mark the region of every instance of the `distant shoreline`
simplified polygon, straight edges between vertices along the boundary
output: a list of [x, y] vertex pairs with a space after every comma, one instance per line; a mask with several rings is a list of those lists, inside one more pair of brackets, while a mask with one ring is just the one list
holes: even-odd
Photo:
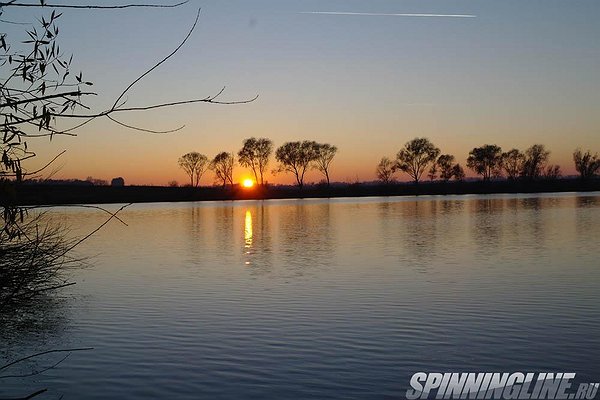
[[297, 198], [326, 198], [349, 197], [434, 195], [525, 193], [577, 192], [600, 191], [600, 179], [585, 181], [570, 178], [547, 181], [507, 181], [422, 182], [417, 185], [413, 183], [400, 183], [384, 185], [362, 183], [350, 184], [335, 184], [330, 187], [319, 185], [309, 185], [301, 189], [291, 186], [275, 186], [247, 188], [237, 186], [225, 188], [217, 187], [199, 187], [126, 186], [120, 187], [41, 184], [26, 184], [16, 187], [12, 201], [16, 205], [27, 206], [40, 205], [133, 203], [238, 200], [282, 199]]

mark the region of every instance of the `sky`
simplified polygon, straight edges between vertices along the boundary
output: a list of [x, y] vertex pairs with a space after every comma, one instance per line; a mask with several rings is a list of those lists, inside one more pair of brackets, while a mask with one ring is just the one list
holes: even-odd
[[[93, 82], [97, 96], [85, 101], [97, 111], [108, 108], [129, 83], [178, 45], [193, 23], [197, 8], [202, 7], [199, 25], [186, 45], [171, 59], [133, 88], [126, 100], [130, 107], [213, 95], [226, 85], [222, 100], [244, 100], [259, 95], [257, 101], [242, 105], [193, 104], [180, 107], [118, 115], [123, 122], [154, 130], [186, 127], [172, 134], [151, 134], [129, 130], [102, 118], [78, 130], [78, 136], [35, 140], [28, 144], [40, 156], [29, 165], [32, 170], [63, 150], [68, 150], [52, 167], [53, 178], [125, 178], [126, 183], [163, 185], [172, 180], [187, 183], [186, 175], [177, 165], [178, 156], [193, 150], [211, 157], [221, 151], [238, 152], [245, 137], [270, 137], [276, 147], [288, 141], [309, 139], [334, 144], [339, 150], [331, 169], [332, 181], [374, 180], [376, 164], [383, 155], [392, 158], [408, 139], [426, 136], [445, 153], [453, 154], [462, 165], [471, 149], [486, 143], [523, 150], [534, 143], [544, 143], [551, 152], [550, 162], [560, 164], [565, 174], [574, 173], [571, 155], [576, 147], [600, 152], [600, 0], [242, 0], [194, 0], [176, 9], [133, 9], [114, 11], [64, 10], [60, 22], [62, 51], [74, 54], [73, 69], [83, 71], [84, 78]], [[2, 18], [25, 22], [44, 14], [41, 9], [8, 10]], [[293, 183], [292, 175], [267, 176], [272, 183]], [[250, 172], [237, 165], [234, 176], [236, 181], [250, 176]], [[15, 37], [24, 34], [22, 26], [2, 27]], [[306, 177], [309, 182], [322, 179], [315, 170]], [[214, 183], [210, 172], [202, 180], [203, 186]], [[124, 4], [110, 0], [95, 4]]]

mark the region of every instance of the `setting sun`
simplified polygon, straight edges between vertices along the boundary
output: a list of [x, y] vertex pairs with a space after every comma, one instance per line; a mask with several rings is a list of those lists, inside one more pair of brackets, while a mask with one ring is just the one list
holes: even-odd
[[242, 182], [243, 187], [248, 188], [250, 188], [254, 186], [254, 182], [253, 180], [248, 178], [249, 179], [244, 179]]

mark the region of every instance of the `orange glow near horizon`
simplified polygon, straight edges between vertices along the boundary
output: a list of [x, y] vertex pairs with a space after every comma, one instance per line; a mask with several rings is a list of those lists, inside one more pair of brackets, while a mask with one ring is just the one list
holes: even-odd
[[252, 179], [248, 178], [242, 181], [242, 186], [246, 188], [251, 188], [253, 187], [255, 183]]

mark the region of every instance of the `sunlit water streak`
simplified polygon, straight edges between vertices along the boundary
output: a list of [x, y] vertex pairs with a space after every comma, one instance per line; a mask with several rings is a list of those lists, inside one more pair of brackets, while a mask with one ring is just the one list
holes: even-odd
[[[65, 395], [64, 399], [245, 398], [401, 398], [414, 371], [573, 371], [586, 380], [597, 381], [600, 368], [600, 280], [598, 242], [600, 235], [600, 197], [596, 194], [551, 194], [538, 196], [451, 196], [441, 197], [263, 201], [134, 205], [121, 214], [128, 227], [113, 222], [78, 249], [81, 255], [93, 256], [90, 267], [73, 273], [76, 284], [36, 317], [37, 324], [3, 332], [1, 351], [5, 357], [68, 346], [93, 346], [93, 352], [73, 354], [58, 367], [32, 379], [0, 381], [0, 395], [23, 394], [23, 388], [50, 387], [53, 396]], [[103, 221], [104, 215], [93, 211], [68, 209], [55, 213], [74, 227], [74, 234], [87, 232]], [[32, 366], [43, 366], [55, 359], [51, 358]]]

